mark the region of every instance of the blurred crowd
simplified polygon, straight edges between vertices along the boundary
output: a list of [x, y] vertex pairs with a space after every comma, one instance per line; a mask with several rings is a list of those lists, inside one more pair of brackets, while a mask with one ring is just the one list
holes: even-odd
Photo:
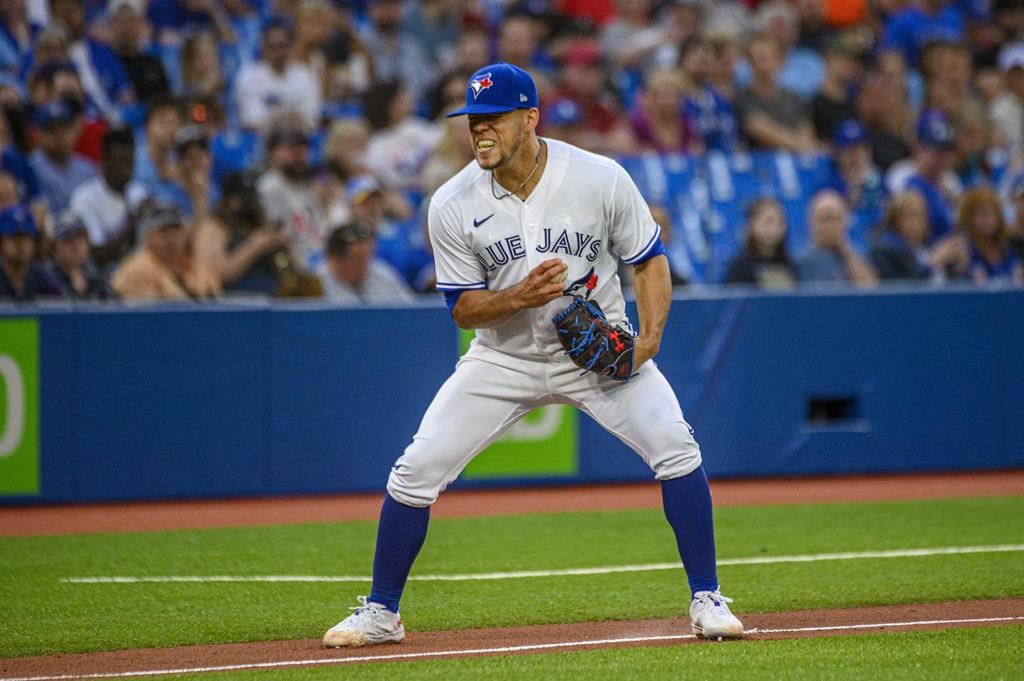
[[[618, 158], [647, 153], [708, 158], [780, 151], [831, 158], [831, 176], [807, 201], [808, 249], [789, 253], [787, 212], [776, 196], [740, 196], [746, 219], [722, 282], [775, 287], [807, 281], [847, 281], [864, 286], [890, 280], [1024, 282], [1024, 0], [177, 0], [0, 0], [0, 299], [23, 301], [46, 299], [198, 300], [231, 296], [317, 297], [344, 304], [403, 302], [433, 290], [432, 260], [425, 232], [425, 207], [431, 193], [473, 158], [465, 117], [446, 119], [444, 113], [463, 102], [470, 73], [498, 59], [519, 65], [535, 76], [541, 100], [541, 134]], [[851, 236], [852, 214], [869, 217], [871, 230]], [[652, 205], [652, 212], [670, 234], [671, 213]], [[673, 282], [687, 284], [686, 272], [675, 272]]]

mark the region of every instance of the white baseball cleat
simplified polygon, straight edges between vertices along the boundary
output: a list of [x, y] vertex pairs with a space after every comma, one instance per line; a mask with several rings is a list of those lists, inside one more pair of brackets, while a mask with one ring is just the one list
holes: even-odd
[[360, 606], [351, 609], [355, 612], [326, 632], [322, 641], [325, 647], [359, 647], [390, 642], [398, 643], [404, 639], [405, 631], [400, 615], [387, 609], [381, 604], [369, 602], [365, 596], [358, 596]]
[[744, 634], [744, 629], [742, 624], [731, 612], [728, 605], [733, 600], [724, 596], [717, 590], [715, 591], [701, 591], [694, 594], [690, 607], [691, 626], [693, 633], [708, 639], [735, 638], [741, 638]]

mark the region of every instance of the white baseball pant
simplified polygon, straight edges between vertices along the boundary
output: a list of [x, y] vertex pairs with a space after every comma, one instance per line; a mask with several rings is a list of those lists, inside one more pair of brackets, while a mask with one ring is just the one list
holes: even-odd
[[475, 456], [533, 408], [552, 404], [571, 404], [581, 410], [642, 457], [660, 481], [687, 475], [701, 465], [701, 453], [671, 387], [653, 362], [647, 361], [632, 380], [623, 384], [589, 372], [580, 376], [580, 369], [563, 356], [553, 360], [533, 360], [510, 356], [478, 346], [458, 362], [455, 371], [443, 385], [428, 408], [411, 443], [393, 467], [386, 487], [396, 501], [411, 507], [429, 507]]

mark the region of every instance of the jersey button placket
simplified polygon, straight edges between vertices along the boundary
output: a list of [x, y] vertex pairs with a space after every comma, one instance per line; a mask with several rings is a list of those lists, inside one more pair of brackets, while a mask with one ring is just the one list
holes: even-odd
[[541, 256], [536, 249], [538, 244], [537, 241], [539, 232], [534, 214], [529, 205], [524, 202], [520, 208], [520, 215], [519, 222], [524, 246], [526, 251], [527, 271], [535, 267], [541, 261]]
[[[538, 224], [535, 213], [531, 208], [529, 204], [524, 202], [521, 209], [521, 224], [523, 228], [523, 235], [527, 250], [527, 259], [530, 270], [541, 262], [542, 256], [536, 251], [537, 246]], [[544, 344], [544, 333], [541, 327], [545, 319], [544, 308], [540, 308], [535, 320], [532, 324], [534, 340], [537, 347], [541, 348]]]

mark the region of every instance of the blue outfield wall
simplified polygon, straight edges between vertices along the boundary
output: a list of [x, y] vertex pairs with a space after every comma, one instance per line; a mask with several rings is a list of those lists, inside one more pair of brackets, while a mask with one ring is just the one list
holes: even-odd
[[[391, 464], [408, 443], [426, 406], [457, 360], [456, 329], [443, 306], [395, 309], [341, 309], [306, 306], [167, 308], [58, 308], [0, 313], [0, 319], [34, 317], [39, 323], [40, 494], [0, 497], [6, 503], [201, 497], [381, 490]], [[1024, 291], [886, 291], [769, 295], [732, 292], [675, 300], [658, 363], [674, 387], [702, 446], [709, 475], [721, 477], [1024, 467]], [[651, 475], [637, 456], [581, 415], [576, 476], [461, 481], [458, 485], [645, 480]], [[811, 399], [833, 406], [828, 420], [809, 419]]]

